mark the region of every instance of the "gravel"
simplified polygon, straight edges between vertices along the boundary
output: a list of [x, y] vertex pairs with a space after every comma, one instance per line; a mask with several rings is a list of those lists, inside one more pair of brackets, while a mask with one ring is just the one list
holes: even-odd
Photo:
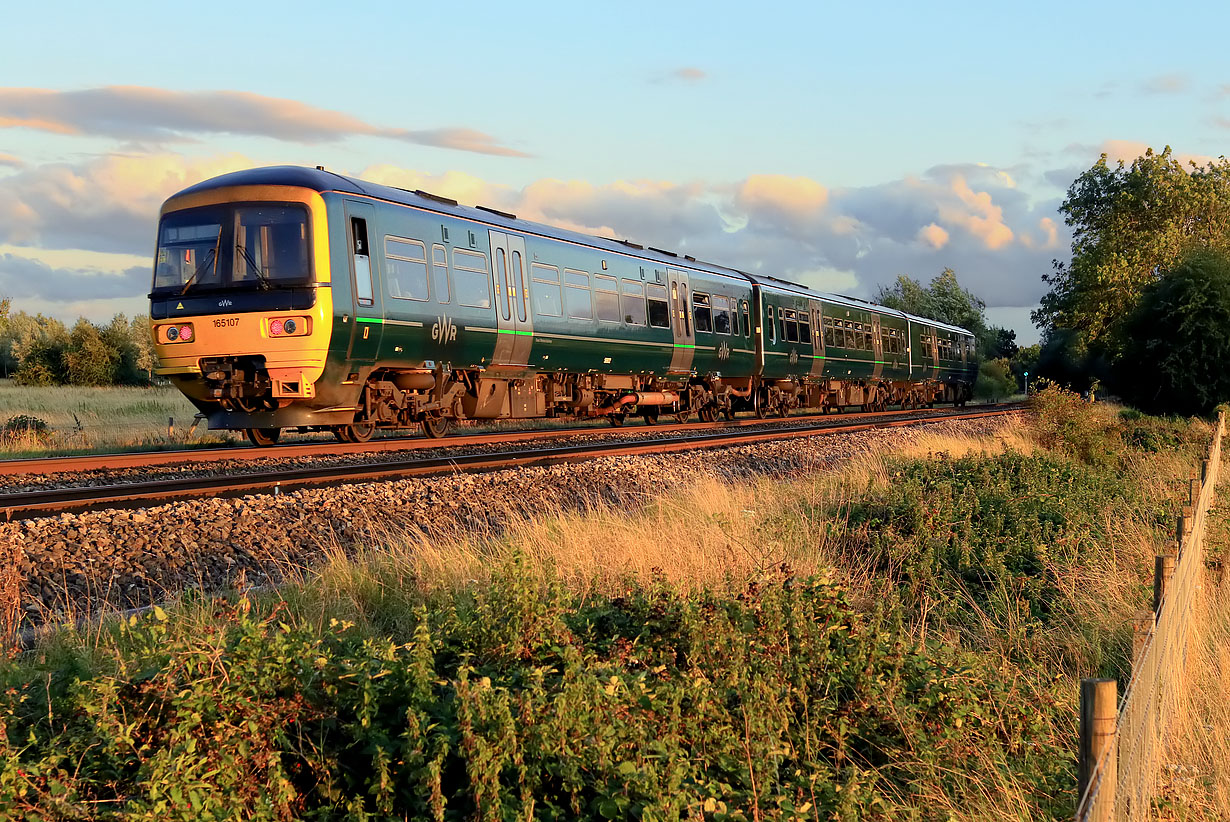
[[922, 432], [985, 433], [1005, 424], [1002, 417], [739, 445], [678, 454], [602, 457], [587, 462], [309, 489], [285, 494], [191, 500], [138, 510], [104, 510], [0, 524], [0, 544], [7, 542], [21, 549], [21, 597], [27, 623], [36, 624], [108, 609], [146, 606], [190, 590], [215, 591], [241, 584], [272, 584], [319, 561], [328, 550], [377, 543], [383, 526], [395, 529], [416, 526], [437, 534], [497, 531], [509, 517], [588, 505], [597, 500], [631, 503], [688, 483], [701, 474], [734, 479], [783, 476], [828, 468], [860, 451], [891, 451]]
[[[609, 442], [613, 439], [652, 440], [679, 436], [680, 432], [662, 430], [641, 425], [635, 425], [625, 428], [581, 428], [544, 441], [506, 442], [496, 438], [481, 444], [451, 445], [444, 439], [438, 447], [417, 447], [357, 453], [342, 453], [280, 458], [277, 454], [253, 456], [257, 452], [238, 447], [234, 458], [202, 463], [187, 461], [160, 465], [111, 469], [97, 469], [51, 474], [22, 474], [0, 475], [0, 494], [63, 488], [106, 486], [174, 478], [230, 476], [304, 468], [344, 465], [367, 465], [405, 459], [424, 459], [530, 449], [552, 444], [581, 444], [595, 442]], [[823, 417], [810, 416], [781, 420], [769, 420], [739, 430], [778, 430], [803, 427], [824, 421]], [[915, 415], [894, 414], [885, 416], [873, 415], [851, 419], [831, 419], [831, 425], [861, 424], [884, 419], [905, 419]], [[974, 409], [937, 409], [917, 412], [918, 417], [962, 414]]]

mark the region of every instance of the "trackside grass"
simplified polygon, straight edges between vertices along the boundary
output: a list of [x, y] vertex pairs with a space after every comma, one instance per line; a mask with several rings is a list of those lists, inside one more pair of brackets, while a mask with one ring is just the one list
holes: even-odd
[[741, 484], [708, 481], [624, 511], [603, 504], [517, 521], [498, 533], [429, 538], [419, 533], [374, 533], [368, 550], [343, 551], [280, 591], [226, 600], [188, 599], [172, 610], [82, 635], [66, 633], [0, 667], [1, 816], [51, 819], [826, 819], [1019, 820], [1069, 817], [1075, 805], [1076, 691], [1080, 676], [1127, 676], [1131, 616], [1147, 599], [1152, 557], [1179, 507], [1179, 488], [1210, 436], [1206, 423], [1135, 418], [1054, 390], [1038, 398], [1035, 415], [985, 438], [918, 438], [910, 452], [858, 458], [835, 473]]

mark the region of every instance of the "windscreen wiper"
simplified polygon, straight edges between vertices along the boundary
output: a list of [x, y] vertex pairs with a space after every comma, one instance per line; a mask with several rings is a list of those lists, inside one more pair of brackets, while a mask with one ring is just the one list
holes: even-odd
[[183, 287], [180, 292], [181, 296], [186, 293], [189, 288], [197, 278], [202, 271], [216, 258], [220, 241], [220, 234], [219, 241], [209, 252], [196, 268], [190, 278], [185, 282]]
[[250, 269], [260, 281], [261, 290], [268, 290], [272, 288], [269, 278], [263, 274], [245, 247], [237, 244], [236, 249], [245, 261]]

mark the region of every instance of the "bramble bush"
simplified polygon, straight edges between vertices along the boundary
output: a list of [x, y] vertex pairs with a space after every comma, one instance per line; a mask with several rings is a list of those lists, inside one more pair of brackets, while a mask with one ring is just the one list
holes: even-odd
[[1041, 704], [1021, 691], [1016, 680], [982, 659], [943, 646], [916, 644], [864, 622], [832, 583], [781, 578], [748, 587], [741, 595], [681, 593], [664, 584], [632, 587], [621, 597], [582, 600], [556, 583], [531, 584], [513, 563], [491, 585], [421, 611], [418, 623], [402, 642], [373, 638], [346, 624], [294, 627], [277, 608], [261, 617], [245, 602], [218, 610], [206, 629], [178, 627], [159, 614], [124, 627], [117, 641], [88, 660], [47, 660], [45, 669], [9, 665], [4, 671], [0, 812], [25, 819], [209, 820], [368, 819], [875, 819], [895, 816], [922, 791], [963, 797], [975, 754], [1031, 778], [1034, 813], [1061, 814], [1071, 802], [1071, 754], [1052, 740], [1051, 724], [1061, 705]]

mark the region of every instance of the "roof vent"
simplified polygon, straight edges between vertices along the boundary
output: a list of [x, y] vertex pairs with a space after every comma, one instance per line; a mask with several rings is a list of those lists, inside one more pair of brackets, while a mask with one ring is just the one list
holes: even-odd
[[322, 165], [318, 165], [314, 167], [317, 169], [315, 170], [321, 171], [323, 171], [322, 172], [326, 170], [324, 166]]
[[666, 255], [674, 257], [678, 257], [678, 255], [674, 252], [664, 250], [652, 247], [649, 247], [649, 250]]
[[688, 255], [684, 255], [684, 259], [694, 262], [696, 262], [696, 258], [694, 256]]
[[640, 244], [624, 239], [614, 240], [623, 245], [636, 249], [643, 249], [645, 247]]
[[452, 199], [420, 190], [415, 190], [413, 193], [421, 197], [448, 205], [457, 206], [458, 202]]
[[513, 220], [517, 219], [516, 215], [493, 208], [480, 205], [475, 208]]

